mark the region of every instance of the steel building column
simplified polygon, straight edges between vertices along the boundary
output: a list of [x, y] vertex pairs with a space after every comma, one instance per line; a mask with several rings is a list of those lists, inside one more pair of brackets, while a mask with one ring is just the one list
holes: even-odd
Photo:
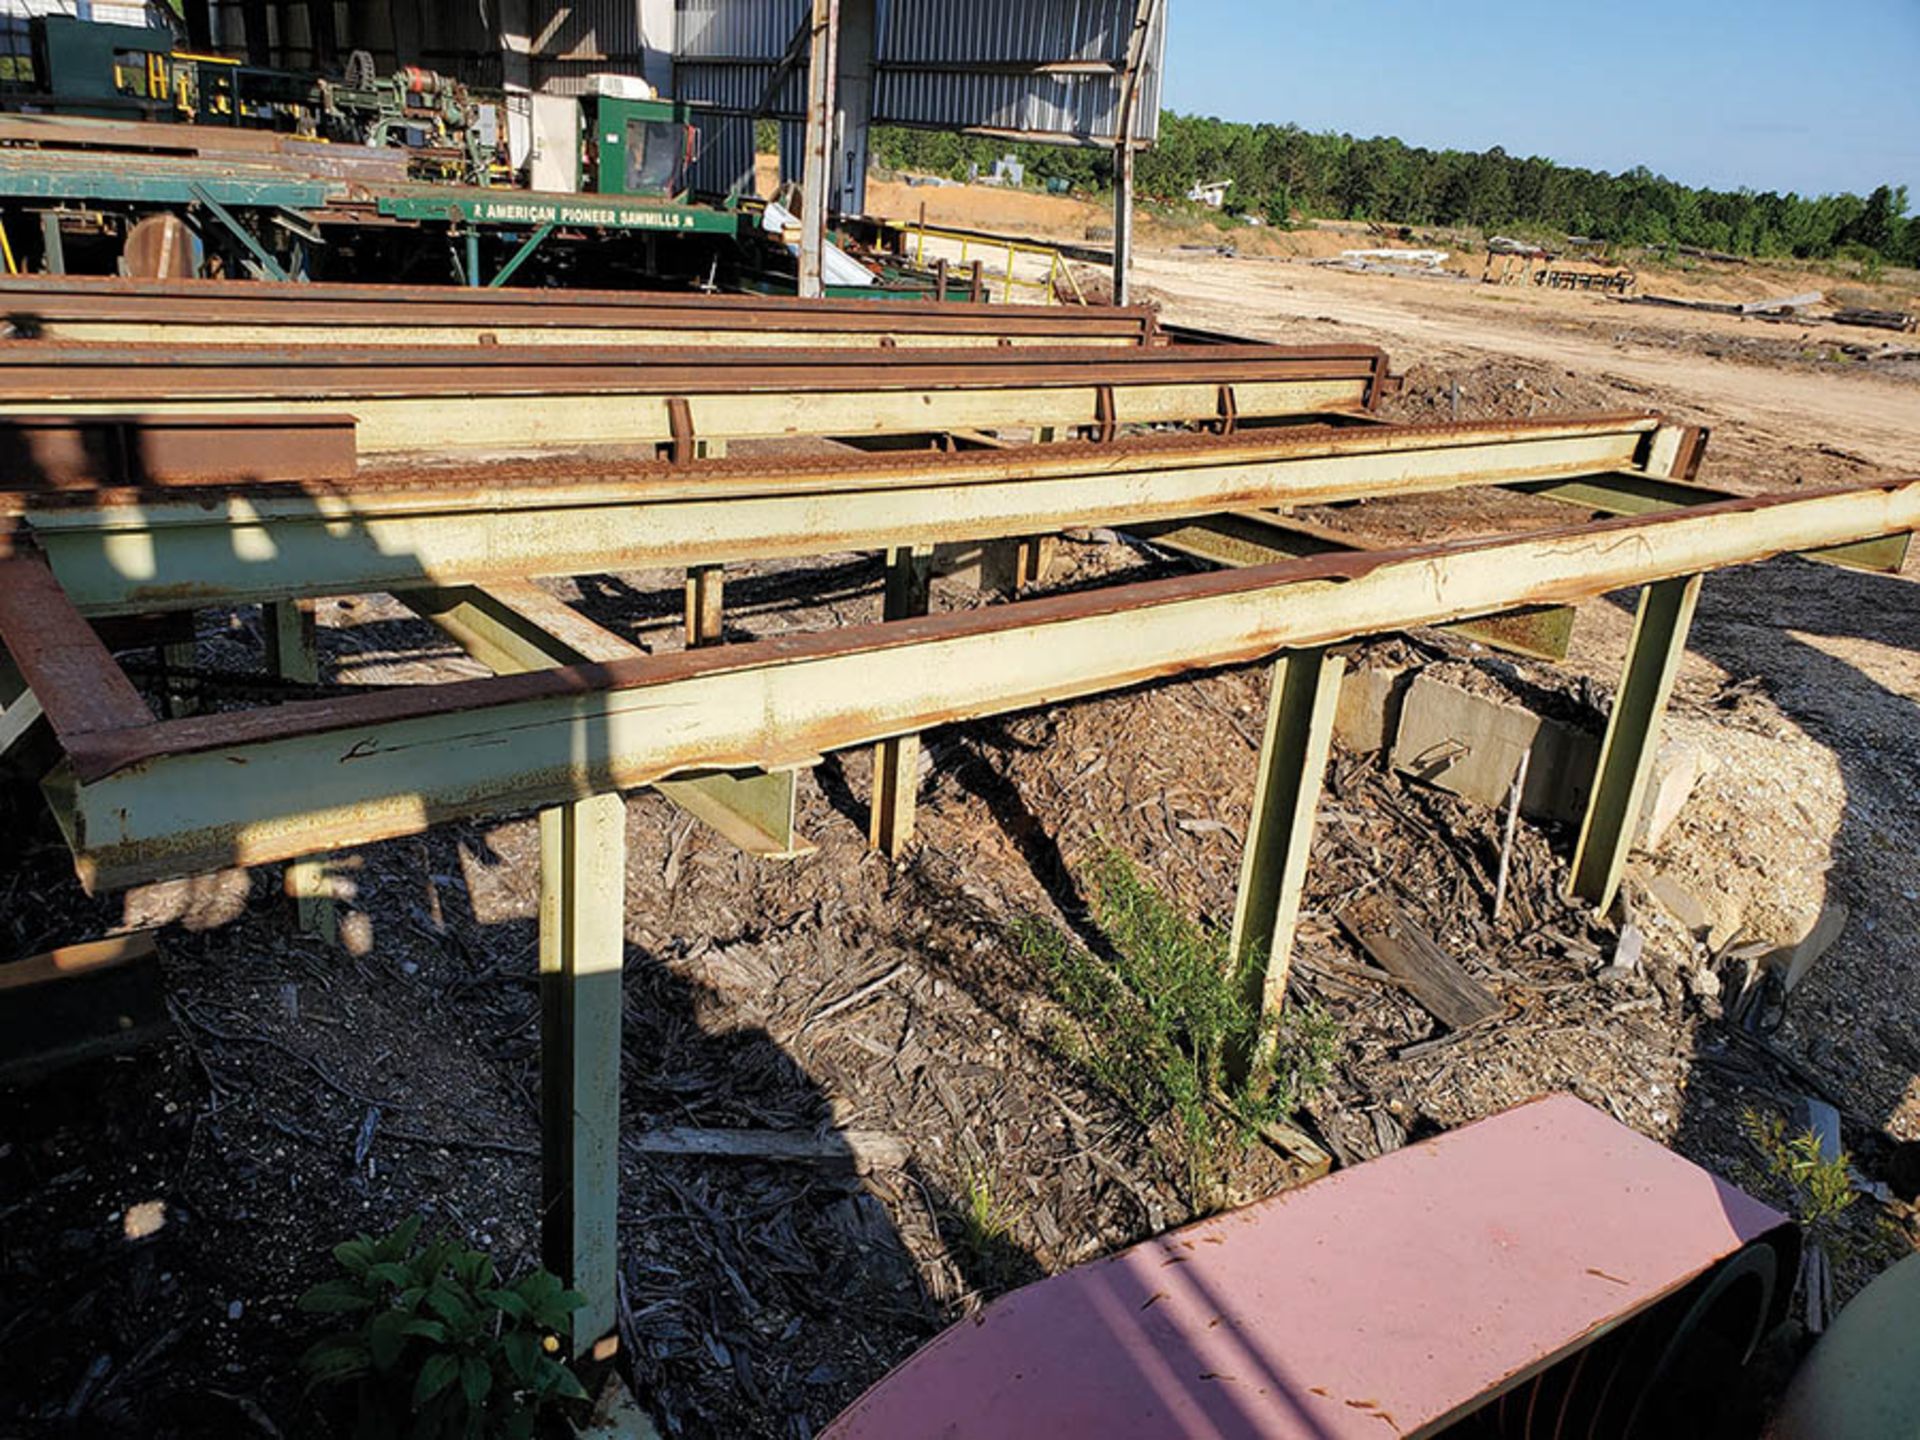
[[542, 1249], [544, 1265], [587, 1299], [572, 1319], [572, 1354], [580, 1357], [615, 1326], [618, 1261], [619, 1113], [624, 937], [625, 805], [619, 794], [599, 795], [542, 812], [539, 954], [541, 1008]]
[[[874, 749], [869, 843], [894, 860], [902, 857], [913, 836], [921, 738], [916, 733], [884, 738]], [[910, 619], [928, 614], [934, 554], [931, 544], [891, 549], [887, 553], [884, 618], [889, 621]]]
[[837, 177], [829, 211], [835, 215], [864, 215], [875, 80], [876, 0], [841, 0], [835, 116]]
[[[1277, 1012], [1284, 1003], [1292, 946], [1345, 663], [1322, 647], [1289, 652], [1274, 663], [1268, 715], [1244, 851], [1230, 944], [1235, 970], [1248, 1000], [1257, 1004], [1261, 1015]], [[1252, 1036], [1234, 1061], [1243, 1074], [1253, 1059]]]
[[823, 268], [829, 192], [833, 184], [834, 158], [833, 130], [837, 81], [840, 0], [812, 0], [811, 44], [808, 80], [801, 237], [797, 291], [802, 298], [824, 298]]
[[1148, 42], [1159, 6], [1159, 0], [1139, 0], [1133, 32], [1128, 43], [1117, 110], [1116, 139], [1113, 304], [1129, 304], [1132, 243], [1135, 157], [1134, 150], [1135, 117], [1142, 68], [1146, 62]]
[[1658, 581], [1643, 588], [1622, 681], [1615, 698], [1586, 815], [1574, 859], [1567, 893], [1605, 910], [1617, 892], [1651, 774], [1665, 709], [1682, 659], [1701, 584], [1700, 575]]

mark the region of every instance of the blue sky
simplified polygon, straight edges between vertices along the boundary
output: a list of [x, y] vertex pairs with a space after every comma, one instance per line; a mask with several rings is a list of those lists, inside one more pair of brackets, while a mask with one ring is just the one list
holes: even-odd
[[1920, 0], [1666, 0], [1602, 0], [1598, 3], [1482, 4], [1420, 0], [1169, 0], [1167, 107], [1241, 121], [1292, 122], [1310, 130], [1397, 136], [1411, 144], [1544, 155], [1556, 161], [1616, 171], [1640, 164], [1689, 184], [1811, 194], [1904, 182], [1920, 206]]

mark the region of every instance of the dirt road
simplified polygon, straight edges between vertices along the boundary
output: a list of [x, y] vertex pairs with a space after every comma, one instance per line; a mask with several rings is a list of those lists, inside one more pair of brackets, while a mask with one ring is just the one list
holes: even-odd
[[[1559, 367], [1575, 377], [1628, 381], [1628, 388], [1657, 392], [1657, 404], [1690, 420], [1738, 427], [1745, 439], [1802, 448], [1826, 443], [1893, 470], [1920, 471], [1920, 384], [1874, 374], [1843, 374], [1758, 364], [1710, 352], [1754, 335], [1768, 342], [1791, 341], [1798, 331], [1758, 321], [1624, 306], [1589, 296], [1345, 273], [1298, 263], [1150, 253], [1137, 260], [1136, 278], [1163, 300], [1170, 320], [1279, 340], [1337, 335], [1382, 344], [1400, 365], [1474, 362], [1491, 354]], [[1821, 327], [1824, 343], [1832, 344], [1833, 327]], [[1920, 381], [1920, 362], [1905, 363]]]

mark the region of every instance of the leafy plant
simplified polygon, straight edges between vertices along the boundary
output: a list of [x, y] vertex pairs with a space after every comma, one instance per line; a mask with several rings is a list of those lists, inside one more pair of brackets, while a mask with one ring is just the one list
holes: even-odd
[[1784, 1119], [1776, 1113], [1762, 1113], [1749, 1109], [1743, 1116], [1749, 1137], [1759, 1151], [1771, 1175], [1791, 1188], [1801, 1223], [1816, 1236], [1823, 1235], [1857, 1199], [1848, 1174], [1848, 1158], [1844, 1153], [1830, 1160], [1823, 1155], [1820, 1136], [1811, 1129], [1789, 1136]]
[[362, 1233], [333, 1249], [342, 1274], [313, 1287], [296, 1302], [302, 1311], [350, 1317], [351, 1327], [322, 1338], [301, 1357], [310, 1390], [354, 1387], [356, 1437], [367, 1440], [404, 1436], [419, 1440], [483, 1437], [487, 1440], [528, 1440], [556, 1403], [588, 1398], [577, 1378], [557, 1358], [570, 1315], [586, 1301], [545, 1270], [535, 1269], [508, 1286], [498, 1286], [491, 1258], [443, 1237], [419, 1247], [422, 1219], [415, 1215], [380, 1240]]
[[[1072, 1023], [1061, 1034], [1062, 1049], [1145, 1125], [1171, 1116], [1187, 1173], [1189, 1199], [1202, 1207], [1216, 1203], [1224, 1161], [1251, 1139], [1261, 1125], [1297, 1108], [1328, 1082], [1338, 1049], [1338, 1025], [1311, 1002], [1292, 1006], [1280, 1016], [1263, 1016], [1233, 975], [1226, 933], [1194, 922], [1114, 847], [1104, 844], [1092, 856], [1090, 880], [1094, 917], [1112, 952], [1110, 961], [1095, 956], [1050, 925], [1030, 919], [1016, 927], [1015, 940], [1024, 956], [1038, 967]], [[1227, 1061], [1237, 1045], [1254, 1056], [1248, 1074], [1236, 1075]]]

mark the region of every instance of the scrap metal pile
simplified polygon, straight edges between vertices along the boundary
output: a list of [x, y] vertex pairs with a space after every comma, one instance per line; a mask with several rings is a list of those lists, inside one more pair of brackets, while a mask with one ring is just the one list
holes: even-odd
[[[43, 785], [89, 890], [321, 856], [466, 818], [542, 810], [547, 1260], [589, 1298], [573, 1337], [582, 1352], [613, 1328], [615, 1208], [624, 793], [650, 786], [751, 854], [794, 856], [797, 777], [828, 753], [875, 745], [871, 840], [891, 854], [911, 843], [918, 736], [929, 729], [1226, 666], [1273, 661], [1273, 694], [1234, 920], [1234, 957], [1249, 993], [1281, 1004], [1347, 642], [1416, 626], [1460, 624], [1487, 643], [1563, 655], [1573, 606], [1612, 590], [1645, 590], [1572, 868], [1575, 896], [1604, 907], [1617, 890], [1702, 575], [1795, 551], [1857, 569], [1898, 570], [1920, 516], [1920, 480], [1744, 499], [1696, 483], [1705, 434], [1646, 413], [1408, 427], [1381, 423], [1374, 410], [1393, 382], [1376, 348], [1194, 344], [1139, 310], [1061, 312], [930, 304], [850, 306], [574, 293], [557, 303], [506, 290], [464, 297], [375, 287], [274, 289], [32, 279], [4, 283], [13, 337], [0, 346], [0, 748], [50, 731], [58, 760]], [[392, 594], [496, 673], [487, 678], [382, 689], [328, 687], [293, 702], [163, 719], [129, 677], [116, 649], [173, 642], [165, 616], [264, 604], [281, 675], [312, 683], [312, 599]], [[886, 554], [885, 621], [724, 645], [724, 565], [852, 551]], [[1296, 506], [1466, 489], [1561, 502], [1567, 523], [1543, 530], [1518, 507], [1477, 537], [1367, 550], [1288, 514]], [[539, 582], [665, 567], [688, 569], [686, 651], [652, 655], [557, 598]], [[1110, 526], [1218, 569], [1040, 597], [1050, 536]], [[938, 547], [1003, 550], [1010, 602], [932, 616], [927, 599]]]

